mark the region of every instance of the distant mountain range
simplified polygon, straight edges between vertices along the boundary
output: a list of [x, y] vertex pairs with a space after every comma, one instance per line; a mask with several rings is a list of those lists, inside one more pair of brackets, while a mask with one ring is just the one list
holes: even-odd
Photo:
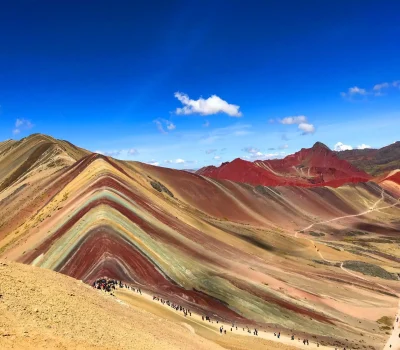
[[377, 176], [382, 176], [392, 170], [400, 168], [400, 141], [380, 149], [368, 149], [337, 152], [331, 150], [321, 142], [317, 142], [309, 149], [304, 148], [297, 152], [282, 159], [248, 161], [238, 158], [230, 162], [223, 163], [220, 167], [208, 166], [200, 169], [195, 173], [208, 177], [265, 186], [292, 186], [309, 187], [322, 186], [339, 187], [346, 183], [366, 182]]
[[358, 149], [335, 152], [339, 158], [347, 161], [359, 169], [363, 170], [373, 176], [378, 176], [393, 170], [400, 169], [400, 141], [399, 141], [379, 149]]

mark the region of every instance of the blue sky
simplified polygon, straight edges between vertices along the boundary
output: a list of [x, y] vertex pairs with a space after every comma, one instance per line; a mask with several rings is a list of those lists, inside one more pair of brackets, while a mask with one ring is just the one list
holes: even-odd
[[258, 1], [251, 0], [177, 1], [32, 1], [4, 2], [0, 12], [0, 140], [21, 138], [35, 132], [45, 133], [94, 151], [100, 151], [118, 158], [158, 163], [163, 166], [179, 168], [197, 168], [241, 157], [249, 159], [281, 157], [321, 140], [331, 148], [343, 148], [363, 146], [380, 147], [399, 140], [400, 130], [400, 1], [395, 1]]

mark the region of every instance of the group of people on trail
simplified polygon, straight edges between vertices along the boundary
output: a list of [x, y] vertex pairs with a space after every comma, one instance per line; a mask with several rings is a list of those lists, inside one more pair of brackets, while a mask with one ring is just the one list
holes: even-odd
[[118, 281], [109, 279], [106, 279], [102, 278], [104, 279], [99, 279], [94, 281], [93, 283], [93, 287], [96, 289], [99, 289], [108, 292], [112, 292], [110, 291], [115, 290], [116, 285], [118, 285]]
[[96, 289], [102, 290], [110, 293], [113, 295], [111, 292], [116, 289], [116, 287], [129, 289], [137, 292], [138, 293], [142, 294], [140, 287], [135, 289], [135, 288], [126, 284], [122, 283], [122, 281], [115, 280], [111, 279], [102, 278], [94, 281], [92, 286]]
[[161, 304], [169, 306], [173, 309], [180, 312], [184, 312], [183, 313], [185, 317], [189, 316], [187, 315], [192, 316], [192, 314], [190, 310], [186, 308], [181, 306], [182, 305], [177, 304], [156, 296], [153, 296], [153, 301], [159, 301]]
[[[118, 287], [127, 289], [142, 295], [141, 289], [136, 287], [136, 288], [117, 280], [104, 278], [93, 281], [93, 288], [101, 290], [108, 292], [113, 295], [112, 291]], [[183, 313], [185, 317], [192, 316], [192, 312], [187, 308], [163, 298], [153, 295], [153, 301], [157, 301], [164, 305], [166, 305], [179, 312]], [[219, 320], [212, 320], [210, 316], [202, 315], [202, 321], [206, 321], [212, 323], [219, 323]], [[258, 331], [256, 328], [252, 331], [248, 326], [242, 328], [245, 333], [246, 329], [249, 334], [253, 333], [253, 335], [258, 336]], [[220, 334], [227, 334], [227, 329], [224, 328], [224, 324], [219, 327]], [[230, 331], [238, 330], [238, 326], [233, 323], [231, 327], [230, 326]], [[278, 332], [274, 332], [274, 336], [280, 339], [282, 333]], [[309, 339], [303, 339], [303, 345], [309, 345]], [[295, 336], [291, 335], [291, 340], [295, 340]], [[399, 318], [397, 317], [395, 322], [399, 322]], [[320, 343], [317, 343], [317, 347], [319, 347]], [[298, 338], [299, 343], [301, 338]]]

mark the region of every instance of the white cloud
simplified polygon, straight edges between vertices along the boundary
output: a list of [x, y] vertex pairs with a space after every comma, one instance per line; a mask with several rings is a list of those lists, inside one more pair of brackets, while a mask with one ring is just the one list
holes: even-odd
[[217, 155], [213, 157], [214, 160], [218, 160], [222, 158], [221, 157]]
[[295, 124], [306, 123], [307, 121], [307, 117], [303, 115], [299, 115], [301, 116], [295, 116], [285, 117], [284, 119], [280, 120], [280, 123], [285, 124]]
[[[311, 134], [315, 132], [315, 128], [314, 125], [307, 122], [307, 117], [303, 115], [298, 115], [300, 116], [294, 116], [286, 117], [278, 121], [282, 124], [289, 125], [297, 124], [298, 125], [298, 129], [302, 131], [302, 135]], [[285, 134], [282, 138], [283, 140], [287, 139]]]
[[311, 134], [315, 132], [315, 128], [313, 124], [306, 123], [302, 123], [298, 125], [298, 130], [299, 128], [302, 132], [302, 135]]
[[173, 95], [184, 105], [184, 107], [176, 109], [176, 114], [182, 114], [187, 115], [191, 114], [210, 115], [221, 113], [224, 113], [232, 117], [240, 117], [243, 115], [239, 110], [241, 106], [230, 104], [216, 95], [212, 95], [212, 96], [206, 99], [201, 97], [197, 100], [193, 100], [189, 98], [189, 96], [183, 93], [177, 92]]
[[179, 158], [175, 160], [176, 165], [177, 164], [181, 164], [185, 163], [185, 160], [181, 159], [179, 159]]
[[371, 146], [370, 145], [362, 144], [360, 145], [359, 146], [358, 144], [357, 149], [364, 149], [371, 148]]
[[400, 80], [396, 80], [398, 81], [395, 81], [392, 83], [393, 87], [400, 87]]
[[354, 148], [350, 145], [346, 145], [341, 142], [337, 142], [334, 146], [334, 150], [337, 151], [351, 150]]
[[[344, 144], [341, 142], [337, 142], [334, 146], [334, 150], [336, 151], [353, 150], [354, 148], [353, 146]], [[363, 143], [362, 144], [357, 146], [356, 148], [359, 149], [364, 149], [371, 148], [371, 146]]]
[[13, 134], [15, 135], [19, 134], [22, 130], [26, 130], [30, 129], [34, 126], [29, 120], [21, 118], [17, 118], [15, 123], [15, 127], [12, 131]]
[[209, 127], [210, 125], [210, 123], [207, 119], [203, 124], [202, 126], [205, 127]]

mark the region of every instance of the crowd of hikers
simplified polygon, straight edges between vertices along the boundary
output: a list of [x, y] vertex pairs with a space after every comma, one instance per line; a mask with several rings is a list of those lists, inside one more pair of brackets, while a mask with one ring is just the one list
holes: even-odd
[[180, 312], [184, 312], [183, 313], [185, 317], [189, 316], [187, 315], [192, 316], [192, 314], [190, 310], [182, 306], [169, 301], [170, 300], [166, 300], [157, 296], [153, 296], [153, 301], [157, 301], [164, 305], [170, 306], [173, 309]]
[[[127, 289], [142, 295], [142, 292], [140, 288], [134, 287], [117, 280], [109, 279], [101, 278], [103, 279], [98, 279], [93, 282], [93, 288], [108, 292], [112, 295], [114, 295], [113, 292], [117, 287], [122, 289], [123, 288]], [[184, 317], [192, 316], [192, 312], [187, 308], [158, 296], [153, 295], [152, 300], [159, 302], [163, 305], [167, 305], [176, 311], [183, 313]], [[215, 319], [215, 320], [209, 316], [205, 315], [201, 315], [202, 321], [219, 324], [219, 320]], [[256, 328], [252, 331], [248, 326], [242, 328], [243, 331], [253, 335], [258, 336], [258, 331]], [[227, 334], [227, 330], [222, 324], [219, 328], [220, 334]], [[233, 323], [230, 328], [230, 332], [237, 331], [239, 327]], [[280, 339], [282, 333], [278, 332], [274, 332], [274, 336]], [[309, 339], [303, 339], [303, 345], [309, 345]], [[294, 341], [296, 336], [292, 335], [290, 340]], [[399, 317], [395, 320], [399, 323]], [[298, 338], [299, 343], [300, 342], [301, 338]], [[319, 347], [319, 343], [317, 343], [317, 347]], [[343, 350], [347, 350], [344, 347]]]
[[119, 281], [110, 279], [106, 279], [102, 278], [104, 279], [98, 279], [93, 282], [93, 287], [96, 289], [103, 290], [103, 291], [111, 293], [111, 295], [113, 295], [112, 291], [116, 289], [116, 287], [129, 289], [140, 294], [142, 294], [140, 287], [135, 289], [135, 288], [126, 284], [122, 283], [122, 281]]

